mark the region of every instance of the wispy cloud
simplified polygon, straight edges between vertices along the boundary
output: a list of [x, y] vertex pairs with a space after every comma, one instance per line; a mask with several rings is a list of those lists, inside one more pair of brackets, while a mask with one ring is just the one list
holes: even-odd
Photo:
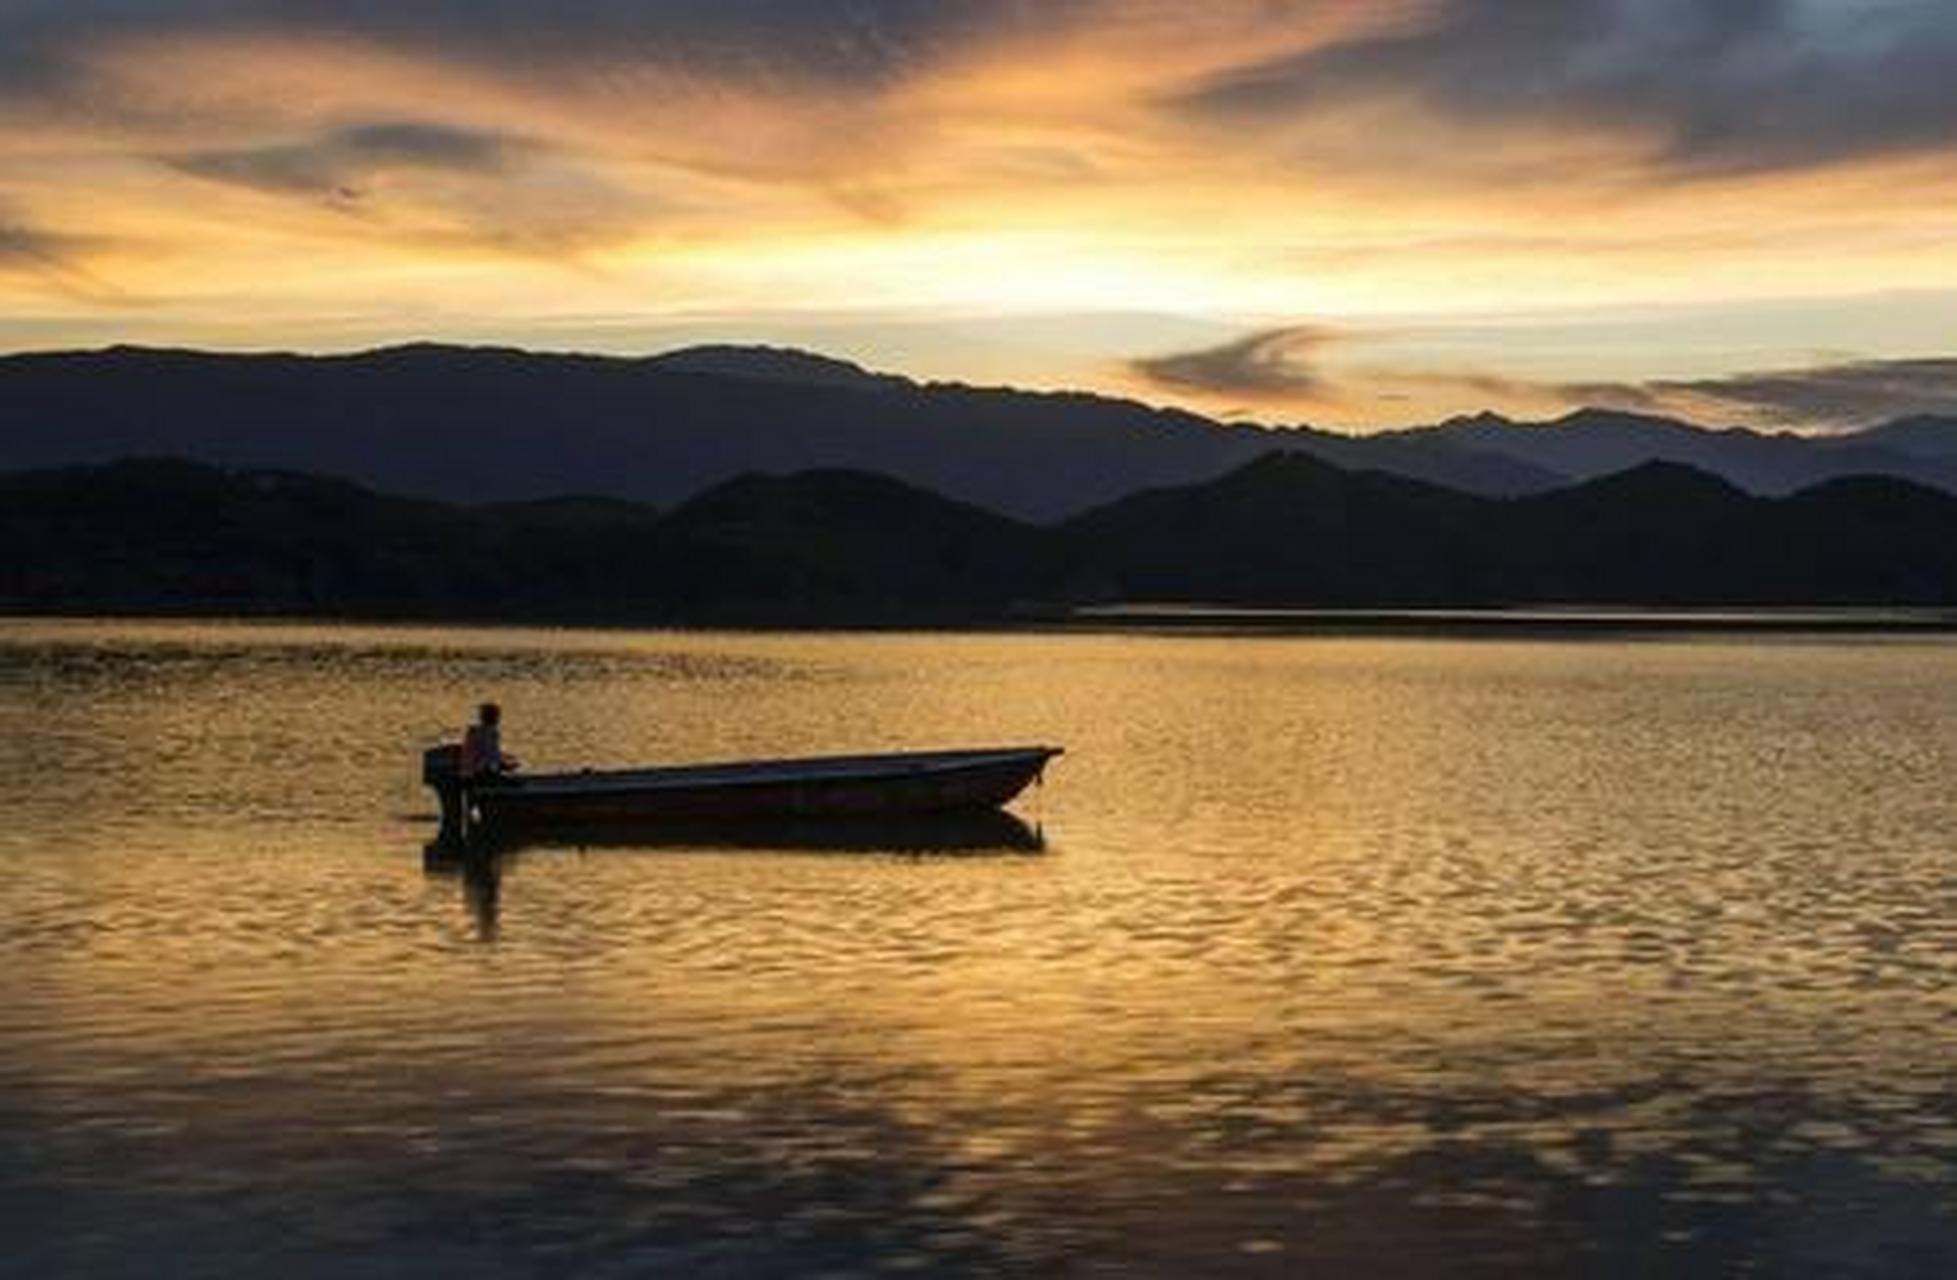
[[72, 244], [65, 238], [17, 224], [0, 223], [0, 267], [36, 270], [58, 270], [70, 266]]
[[0, 209], [0, 276], [13, 276], [74, 299], [100, 303], [118, 303], [124, 300], [119, 291], [102, 279], [91, 268], [90, 259], [106, 246], [100, 238], [54, 232], [8, 219]]
[[[1360, 372], [1343, 330], [1519, 312], [1578, 316], [1643, 308], [1957, 289], [1957, 170], [1957, 9], [1940, 0], [789, 0], [0, 0], [0, 190], [25, 192], [45, 249], [46, 229], [147, 251], [103, 257], [100, 272], [150, 296], [229, 313], [327, 314], [404, 327], [409, 316], [507, 314], [509, 333], [542, 332], [562, 312], [747, 315], [757, 322], [819, 310], [991, 317], [1151, 313], [1216, 329], [1250, 317], [1321, 316], [1339, 321], [1113, 371], [1125, 337], [1095, 349], [1101, 386], [1138, 377], [1173, 397], [1230, 396], [1243, 403], [1416, 404], [1481, 395], [1478, 373]], [[1752, 351], [1824, 350], [1857, 339], [1818, 328]], [[1740, 366], [1732, 361], [1675, 362], [1661, 344], [1637, 373]], [[28, 279], [30, 255], [14, 249], [10, 278]], [[1923, 321], [1896, 348], [1925, 349]]]
[[169, 164], [194, 176], [275, 193], [311, 196], [339, 202], [356, 202], [365, 196], [369, 182], [383, 175], [415, 171], [488, 175], [507, 174], [532, 145], [499, 134], [442, 124], [403, 121], [360, 125], [298, 142], [240, 148], [201, 150], [169, 158]]
[[1826, 428], [1859, 426], [1916, 414], [1957, 414], [1957, 357], [1859, 361], [1692, 380], [1664, 379], [1633, 383], [1572, 384], [1557, 389], [1567, 400], [1764, 425]]
[[1203, 349], [1133, 360], [1131, 370], [1145, 381], [1163, 388], [1224, 398], [1290, 404], [1323, 403], [1334, 391], [1327, 377], [1313, 364], [1316, 354], [1341, 341], [1343, 335], [1325, 326], [1295, 325], [1261, 331], [1227, 343]]
[[1957, 358], [1862, 360], [1701, 378], [1606, 381], [1551, 381], [1480, 370], [1327, 359], [1362, 349], [1381, 335], [1350, 333], [1312, 324], [1269, 329], [1214, 347], [1133, 360], [1127, 371], [1145, 387], [1190, 396], [1213, 405], [1246, 405], [1268, 413], [1317, 414], [1375, 420], [1407, 416], [1401, 405], [1429, 406], [1446, 413], [1485, 410], [1530, 416], [1583, 407], [1605, 407], [1676, 416], [1713, 424], [1823, 430], [1862, 426], [1915, 414], [1957, 414]]
[[[1416, 26], [1224, 70], [1173, 101], [1194, 118], [1265, 126], [1354, 108], [1398, 106], [1428, 117], [1493, 130], [1578, 134], [1631, 143], [1655, 168], [1675, 174], [1798, 168], [1899, 152], [1939, 152], [1957, 137], [1957, 9], [1934, 0], [1861, 0], [1855, 3], [1769, 0], [1443, 0]], [[1436, 163], [1462, 161], [1435, 153]]]
[[248, 147], [203, 149], [165, 157], [165, 164], [182, 174], [264, 195], [287, 197], [355, 218], [366, 233], [384, 242], [442, 252], [471, 251], [575, 260], [585, 251], [628, 240], [640, 232], [650, 212], [648, 204], [613, 185], [580, 158], [526, 137], [441, 123], [399, 120], [359, 124], [293, 140]]
[[1166, 392], [1216, 411], [1259, 417], [1304, 417], [1332, 423], [1412, 421], [1424, 412], [1450, 411], [1464, 407], [1536, 412], [1565, 403], [1561, 389], [1489, 372], [1354, 363], [1352, 357], [1387, 335], [1312, 324], [1298, 324], [1267, 329], [1212, 347], [1132, 360], [1124, 372], [1145, 394]]
[[202, 41], [247, 33], [255, 37], [357, 42], [518, 78], [629, 77], [635, 67], [668, 68], [699, 79], [876, 92], [1001, 35], [1053, 30], [1101, 7], [1105, 0], [627, 0], [583, 0], [565, 5], [515, 0], [389, 0], [385, 3], [351, 3], [339, 0], [64, 0], [59, 4], [11, 4], [0, 9], [0, 92], [56, 94], [92, 48], [132, 41]]

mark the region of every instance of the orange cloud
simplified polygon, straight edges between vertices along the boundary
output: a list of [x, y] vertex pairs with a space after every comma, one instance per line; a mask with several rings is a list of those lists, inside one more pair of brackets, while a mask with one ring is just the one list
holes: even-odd
[[[1509, 313], [1588, 315], [1790, 298], [1854, 300], [1901, 288], [1957, 290], [1957, 181], [1939, 144], [1957, 124], [1957, 24], [1932, 0], [1862, 5], [1853, 41], [1823, 7], [1780, 0], [1730, 7], [1619, 0], [1519, 7], [1495, 0], [1221, 0], [1196, 7], [1177, 0], [740, 0], [703, 5], [503, 6], [494, 25], [463, 0], [346, 6], [243, 0], [221, 6], [72, 0], [0, 16], [0, 182], [27, 250], [0, 251], [0, 289], [64, 316], [104, 323], [111, 297], [144, 297], [151, 323], [206, 335], [221, 316], [256, 316], [258, 340], [304, 345], [349, 326], [378, 336], [437, 336], [489, 314], [513, 337], [583, 315], [662, 323], [691, 314], [744, 318], [774, 334], [809, 312], [978, 318], [1151, 314], [1255, 333], [1303, 315], [1361, 333], [1475, 323], [1494, 333]], [[1496, 393], [1449, 357], [1356, 375], [1364, 344], [1305, 347], [1315, 392], [1356, 421]], [[1537, 372], [1561, 350], [1539, 331], [1493, 374], [1529, 386], [1659, 380], [1690, 354], [1695, 375], [1799, 364], [1792, 340], [1766, 350], [1740, 339], [1715, 362], [1654, 336], [1640, 378], [1601, 365]], [[1072, 376], [1131, 385], [1110, 355], [1072, 366]], [[1920, 322], [1902, 349], [1857, 354], [1921, 355], [1937, 338]], [[1147, 385], [1174, 399], [1212, 395], [1158, 376]], [[1819, 318], [1806, 346], [1844, 345]]]

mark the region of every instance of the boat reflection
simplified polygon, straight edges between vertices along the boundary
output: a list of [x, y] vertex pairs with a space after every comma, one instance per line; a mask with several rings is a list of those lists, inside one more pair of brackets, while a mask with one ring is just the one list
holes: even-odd
[[481, 940], [493, 941], [497, 933], [503, 875], [521, 857], [554, 852], [633, 851], [674, 853], [853, 854], [911, 858], [1041, 855], [1048, 849], [1043, 830], [1002, 809], [875, 819], [821, 820], [756, 820], [623, 826], [559, 826], [515, 832], [487, 841], [479, 837], [462, 844], [438, 839], [424, 847], [424, 867], [429, 875], [460, 879]]

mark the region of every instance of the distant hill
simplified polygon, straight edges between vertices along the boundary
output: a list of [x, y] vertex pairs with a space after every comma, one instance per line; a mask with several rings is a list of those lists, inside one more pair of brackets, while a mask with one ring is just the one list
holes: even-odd
[[138, 461], [0, 477], [0, 609], [13, 612], [193, 613], [655, 623], [752, 621], [785, 624], [970, 621], [1001, 616], [1018, 591], [1043, 579], [1045, 544], [1029, 527], [877, 476], [834, 472], [738, 479], [667, 514], [621, 501], [578, 499], [472, 508], [378, 495], [344, 482], [279, 472], [229, 472], [189, 463]]
[[[1886, 475], [1957, 492], [1957, 429], [1940, 432], [1942, 420], [1922, 419], [1914, 429], [1900, 423], [1852, 435], [1826, 437], [1768, 434], [1741, 428], [1714, 430], [1660, 417], [1587, 408], [1549, 423], [1525, 424], [1486, 414], [1374, 438], [1413, 444], [1444, 443], [1485, 456], [1498, 457], [1572, 481], [1592, 479], [1652, 461], [1677, 463], [1718, 475], [1755, 494], [1782, 495], [1848, 475]], [[1932, 441], [1951, 443], [1947, 451], [1924, 447]]]
[[[1490, 513], [1477, 532], [1476, 560], [1485, 567], [1484, 589], [1494, 596], [1565, 602], [1595, 601], [1674, 604], [1771, 602], [1778, 590], [1762, 579], [1770, 518], [1779, 504], [1752, 497], [1726, 479], [1676, 463], [1647, 462], [1561, 491], [1535, 496]], [[1784, 602], [1807, 601], [1805, 592], [1796, 592]]]
[[1060, 530], [1076, 562], [1094, 566], [1111, 580], [1115, 597], [1129, 600], [1238, 602], [1275, 601], [1347, 604], [1388, 600], [1406, 604], [1451, 602], [1463, 595], [1457, 557], [1465, 546], [1462, 536], [1492, 502], [1385, 473], [1345, 471], [1305, 453], [1273, 453], [1208, 484], [1140, 493], [1071, 521]]
[[345, 478], [386, 492], [459, 502], [521, 501], [576, 492], [671, 506], [744, 472], [868, 469], [1021, 519], [1054, 520], [1144, 488], [1210, 479], [1279, 445], [1307, 449], [1341, 465], [1389, 470], [1471, 491], [1507, 495], [1555, 486], [1565, 477], [1527, 462], [1442, 440], [1357, 438], [1304, 429], [1272, 431], [1096, 396], [920, 384], [808, 353], [757, 347], [701, 347], [638, 360], [421, 345], [348, 356], [228, 355], [132, 348], [0, 358], [0, 472], [167, 456], [236, 468], [287, 470]]
[[744, 345], [703, 345], [650, 357], [641, 362], [645, 367], [672, 372], [701, 374], [778, 383], [838, 387], [866, 391], [893, 391], [911, 385], [907, 379], [892, 375], [874, 373], [852, 362], [790, 348]]
[[1858, 433], [1845, 439], [1842, 446], [1852, 448], [1858, 445], [1873, 446], [1921, 458], [1944, 460], [1957, 460], [1957, 418], [1924, 415], [1905, 418]]
[[1302, 427], [1272, 436], [1266, 443], [1291, 451], [1302, 453], [1348, 470], [1372, 470], [1484, 496], [1507, 497], [1548, 491], [1571, 483], [1571, 476], [1518, 454], [1483, 448], [1475, 444], [1415, 432], [1352, 436]]
[[1075, 555], [1098, 568], [1107, 599], [1253, 605], [1503, 605], [1514, 604], [1747, 605], [1949, 604], [1957, 601], [1957, 496], [1887, 477], [1839, 479], [1786, 498], [1756, 498], [1722, 478], [1674, 463], [1650, 463], [1550, 493], [1497, 501], [1378, 474], [1343, 472], [1311, 458], [1277, 455], [1207, 484], [1137, 494], [1069, 522], [1060, 531]]
[[379, 495], [342, 481], [260, 470], [226, 471], [182, 462], [136, 462], [0, 476], [0, 611], [350, 616], [656, 624], [872, 625], [977, 623], [1013, 617], [1023, 605], [1129, 602], [1368, 607], [1534, 604], [1719, 605], [1957, 605], [1957, 497], [1895, 479], [1851, 477], [1778, 499], [1756, 497], [1717, 477], [1672, 463], [1651, 463], [1551, 493], [1496, 500], [1377, 472], [1348, 472], [1307, 454], [1275, 452], [1203, 484], [1145, 490], [1059, 524], [1033, 526], [878, 475], [832, 470], [733, 479], [667, 512], [617, 500], [582, 498], [473, 507]]
[[718, 348], [638, 361], [421, 345], [346, 357], [238, 356], [132, 349], [0, 359], [0, 471], [169, 455], [232, 468], [285, 470], [337, 476], [392, 493], [461, 502], [516, 501], [580, 492], [671, 506], [742, 473], [840, 469], [874, 470], [1002, 513], [1049, 519], [1152, 485], [1212, 477], [1270, 448], [1270, 433], [1099, 397], [921, 386], [787, 353]]
[[674, 616], [769, 619], [789, 614], [870, 621], [1000, 614], [1005, 604], [1045, 579], [1050, 555], [1041, 533], [1029, 526], [877, 475], [825, 470], [786, 477], [748, 476], [728, 482], [680, 507], [660, 526], [665, 556], [658, 590]]
[[871, 471], [1021, 520], [1055, 521], [1144, 490], [1207, 482], [1274, 449], [1304, 452], [1346, 469], [1380, 471], [1487, 497], [1538, 494], [1652, 461], [1676, 462], [1720, 475], [1752, 493], [1782, 495], [1848, 475], [1886, 475], [1957, 492], [1957, 422], [1926, 417], [1828, 439], [1702, 428], [1662, 418], [1589, 410], [1543, 425], [1486, 416], [1371, 436], [1233, 424], [1102, 396], [918, 383], [819, 355], [775, 347], [709, 346], [632, 359], [417, 344], [349, 356], [229, 355], [133, 348], [0, 357], [0, 472], [170, 456], [222, 467], [335, 476], [386, 493], [460, 503], [521, 502], [579, 494], [671, 507], [747, 472]]

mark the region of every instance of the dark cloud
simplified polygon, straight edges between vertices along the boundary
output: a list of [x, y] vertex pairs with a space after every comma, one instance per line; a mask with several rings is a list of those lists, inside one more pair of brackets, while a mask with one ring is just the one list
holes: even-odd
[[26, 226], [0, 223], [0, 270], [9, 269], [45, 270], [63, 268], [71, 265], [71, 244], [68, 238], [32, 229]]
[[1343, 339], [1337, 331], [1318, 326], [1298, 325], [1267, 330], [1213, 348], [1134, 360], [1130, 371], [1147, 381], [1167, 389], [1210, 396], [1289, 401], [1320, 399], [1328, 390], [1325, 380], [1309, 363], [1315, 354]]
[[342, 203], [358, 201], [373, 178], [391, 172], [426, 171], [494, 175], [508, 172], [518, 160], [535, 149], [533, 144], [482, 131], [418, 122], [387, 122], [354, 127], [296, 143], [201, 151], [169, 158], [171, 166], [198, 177], [274, 193], [312, 196]]
[[1858, 427], [1919, 414], [1957, 415], [1957, 357], [1851, 361], [1706, 378], [1607, 382], [1554, 382], [1469, 370], [1367, 365], [1326, 369], [1319, 357], [1332, 348], [1360, 345], [1364, 336], [1322, 326], [1295, 325], [1265, 330], [1219, 346], [1131, 361], [1128, 372], [1158, 388], [1211, 401], [1234, 400], [1299, 409], [1346, 411], [1393, 403], [1451, 404], [1460, 412], [1490, 409], [1526, 413], [1585, 407], [1602, 407], [1676, 416], [1704, 422], [1817, 429]]
[[1003, 33], [1033, 31], [1092, 7], [1085, 0], [213, 0], [0, 0], [0, 86], [48, 89], [65, 76], [71, 56], [92, 41], [122, 36], [207, 34], [226, 31], [313, 33], [355, 37], [448, 59], [491, 63], [521, 74], [549, 73], [570, 66], [666, 65], [700, 76], [761, 80], [827, 81], [842, 87], [875, 88], [970, 44]]
[[615, 188], [573, 154], [527, 139], [427, 122], [380, 122], [344, 129], [290, 143], [200, 151], [164, 158], [172, 168], [201, 179], [318, 204], [356, 220], [363, 233], [422, 248], [582, 262], [587, 252], [630, 239], [660, 207]]
[[884, 83], [979, 38], [1075, 7], [1069, 0], [562, 0], [558, 3], [515, 0], [307, 0], [294, 6], [282, 2], [268, 7], [326, 25], [533, 63], [538, 56], [670, 63], [707, 74], [757, 78], [815, 78], [856, 85]]
[[[1473, 124], [1567, 125], [1647, 134], [1662, 160], [1679, 169], [1713, 171], [1793, 167], [1876, 153], [1931, 149], [1957, 144], [1957, 5], [1947, 0], [1439, 0], [1431, 21], [1379, 30], [1227, 70], [1174, 98], [1181, 110], [1214, 123], [1254, 126], [1354, 104], [1413, 101], [1445, 119]], [[1122, 22], [1118, 0], [424, 0], [0, 0], [0, 91], [49, 97], [82, 91], [75, 57], [97, 42], [124, 36], [195, 36], [241, 32], [349, 37], [437, 59], [477, 64], [518, 77], [577, 78], [587, 89], [630, 67], [657, 67], [693, 79], [796, 86], [813, 83], [844, 93], [874, 93], [988, 42], [1076, 33]], [[1298, 18], [1300, 3], [1271, 0], [1267, 19], [1274, 41]]]
[[1957, 357], [1864, 361], [1697, 380], [1658, 380], [1640, 383], [1578, 384], [1558, 388], [1569, 401], [1659, 411], [1717, 413], [1759, 424], [1805, 426], [1842, 426], [1863, 425], [1916, 414], [1957, 414]]
[[0, 276], [28, 277], [57, 292], [98, 302], [120, 300], [116, 291], [95, 276], [88, 266], [88, 258], [104, 246], [101, 238], [52, 232], [5, 218], [5, 211], [0, 209]]
[[1565, 125], [1649, 135], [1660, 161], [1675, 171], [1720, 172], [1792, 168], [1873, 154], [1931, 150], [1957, 143], [1957, 6], [1943, 0], [1446, 0], [1431, 22], [1227, 71], [1177, 101], [1198, 118], [1247, 126], [1361, 103], [1412, 102], [1441, 118], [1473, 124]]
[[348, 152], [374, 161], [490, 173], [504, 168], [513, 153], [525, 147], [504, 136], [444, 125], [413, 122], [392, 122], [355, 127], [336, 134], [331, 141]]

